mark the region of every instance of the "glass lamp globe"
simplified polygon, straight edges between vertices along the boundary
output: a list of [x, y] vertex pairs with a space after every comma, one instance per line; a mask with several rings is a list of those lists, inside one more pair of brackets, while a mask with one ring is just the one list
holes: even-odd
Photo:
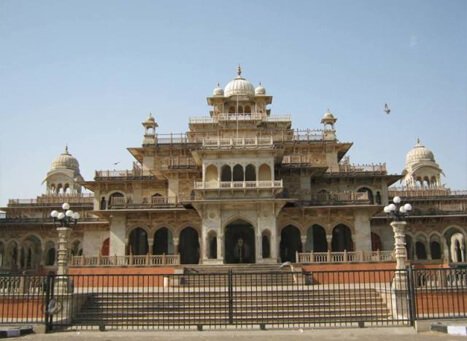
[[393, 201], [395, 204], [399, 204], [401, 202], [401, 198], [399, 196], [395, 196], [393, 199]]
[[57, 218], [58, 214], [58, 211], [54, 210], [50, 213], [50, 216], [53, 218]]
[[72, 217], [74, 212], [71, 210], [67, 210], [65, 214], [66, 214], [67, 217]]
[[58, 213], [57, 219], [58, 218], [60, 220], [61, 220], [65, 218], [65, 214], [62, 212]]
[[62, 208], [62, 209], [66, 211], [67, 209], [68, 211], [70, 207], [69, 203], [63, 203]]
[[80, 218], [80, 214], [78, 212], [74, 212], [72, 217], [74, 220], [78, 220]]
[[408, 212], [412, 210], [412, 205], [410, 203], [406, 203], [404, 206], [405, 210]]

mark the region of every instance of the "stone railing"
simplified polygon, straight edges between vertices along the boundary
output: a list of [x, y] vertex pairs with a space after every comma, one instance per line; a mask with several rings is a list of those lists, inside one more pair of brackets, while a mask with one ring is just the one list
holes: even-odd
[[116, 266], [155, 266], [180, 265], [180, 255], [151, 255], [137, 255], [115, 256], [73, 256], [70, 263], [71, 266], [80, 267], [96, 267], [103, 266], [107, 267]]
[[282, 166], [296, 166], [303, 165], [316, 166], [321, 167], [326, 166], [326, 161], [324, 160], [317, 159], [319, 160], [317, 160], [308, 155], [292, 154], [294, 155], [285, 155], [283, 158], [282, 162]]
[[292, 140], [295, 141], [314, 141], [323, 140], [324, 138], [324, 131], [322, 130], [314, 130], [309, 129], [305, 130], [294, 130]]
[[143, 198], [142, 200], [138, 201], [129, 200], [124, 197], [111, 197], [110, 209], [132, 209], [143, 208], [145, 209], [152, 208], [175, 207], [180, 204], [176, 196], [165, 197], [161, 196], [154, 196], [149, 199]]
[[[312, 206], [331, 205], [354, 204], [359, 204], [363, 205], [366, 204], [370, 204], [368, 192], [354, 192], [346, 191], [344, 192], [328, 192], [316, 193], [312, 194], [310, 199], [301, 200], [300, 203], [304, 206]], [[294, 192], [288, 195], [294, 198]]]
[[0, 276], [0, 295], [5, 294], [34, 294], [34, 293], [38, 294], [43, 292], [44, 286], [44, 282], [45, 276], [14, 275], [6, 275], [4, 276]]
[[195, 162], [193, 158], [191, 157], [177, 156], [179, 157], [171, 157], [166, 159], [164, 164], [162, 164], [161, 168], [166, 170], [169, 169], [180, 169], [195, 168], [197, 167]]
[[131, 170], [100, 170], [95, 172], [95, 179], [113, 179], [134, 178], [151, 177], [153, 176], [149, 171], [140, 169], [135, 169]]
[[85, 193], [83, 194], [49, 194], [43, 195], [34, 199], [9, 199], [8, 203], [8, 207], [22, 206], [24, 205], [31, 206], [29, 205], [44, 206], [51, 206], [60, 205], [64, 202], [69, 202], [67, 203], [74, 204], [93, 203], [94, 194], [90, 193]]
[[389, 197], [399, 196], [403, 198], [409, 197], [412, 198], [418, 198], [416, 197], [423, 198], [440, 197], [453, 196], [467, 196], [467, 190], [450, 191], [452, 190], [443, 187], [431, 188], [412, 188], [396, 187], [392, 187], [388, 189], [389, 191]]
[[416, 277], [414, 282], [415, 286], [419, 288], [426, 287], [434, 289], [449, 287], [457, 288], [458, 289], [465, 288], [467, 285], [467, 269], [451, 269], [444, 268], [440, 269], [418, 269], [413, 273]]
[[351, 173], [349, 174], [362, 173], [383, 174], [383, 175], [387, 174], [386, 164], [385, 163], [379, 164], [358, 164], [342, 163], [344, 164], [339, 164], [339, 173]]
[[207, 189], [259, 189], [278, 188], [282, 188], [283, 184], [282, 180], [269, 180], [265, 181], [242, 181], [220, 182], [215, 181], [211, 182], [194, 182], [194, 189], [198, 189], [202, 190]]
[[273, 146], [273, 141], [272, 137], [259, 137], [245, 138], [241, 138], [223, 138], [207, 139], [203, 139], [202, 146], [206, 149], [214, 148], [216, 149], [226, 147], [230, 148], [233, 147], [240, 147], [244, 148], [246, 147], [269, 146]]
[[296, 258], [297, 263], [307, 264], [316, 263], [346, 263], [369, 262], [386, 262], [395, 260], [394, 256], [393, 251], [353, 251], [333, 252], [330, 251], [326, 252], [317, 252], [301, 253], [297, 253]]
[[264, 113], [219, 113], [212, 117], [205, 116], [195, 117], [189, 117], [189, 124], [211, 124], [223, 121], [258, 121], [262, 120], [266, 122], [291, 122], [291, 115], [289, 114], [268, 116]]

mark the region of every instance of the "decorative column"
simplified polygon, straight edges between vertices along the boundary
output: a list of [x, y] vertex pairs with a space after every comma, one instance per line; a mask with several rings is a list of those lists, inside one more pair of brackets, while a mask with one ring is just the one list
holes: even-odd
[[405, 272], [407, 261], [406, 238], [405, 239], [406, 231], [406, 227], [407, 223], [404, 221], [394, 221], [390, 223], [390, 224], [393, 229], [395, 242], [394, 246], [396, 265], [396, 271], [395, 276], [393, 282], [393, 289], [406, 289], [406, 272]]

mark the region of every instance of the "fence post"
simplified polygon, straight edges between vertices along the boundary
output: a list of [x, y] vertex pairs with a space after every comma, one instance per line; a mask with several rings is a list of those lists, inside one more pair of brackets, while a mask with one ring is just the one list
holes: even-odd
[[49, 306], [53, 296], [54, 275], [50, 272], [45, 279], [44, 288], [45, 292], [44, 303], [44, 315], [45, 333], [50, 333], [48, 332], [52, 331], [52, 326], [53, 322], [52, 320], [53, 316], [49, 310]]
[[233, 324], [233, 272], [231, 268], [228, 273], [228, 306], [229, 312], [228, 310], [229, 320], [229, 324]]
[[408, 266], [406, 270], [407, 272], [407, 289], [408, 287], [407, 296], [408, 294], [407, 301], [409, 313], [409, 317], [410, 325], [414, 326], [416, 318], [416, 296], [414, 280], [414, 270], [412, 266]]

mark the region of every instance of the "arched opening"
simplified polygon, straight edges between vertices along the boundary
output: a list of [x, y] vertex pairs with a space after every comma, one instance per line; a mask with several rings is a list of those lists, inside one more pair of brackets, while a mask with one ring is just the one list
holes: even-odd
[[156, 231], [154, 235], [153, 250], [153, 254], [156, 255], [169, 254], [173, 254], [174, 252], [173, 237], [172, 233], [168, 228], [164, 227], [162, 227]]
[[237, 113], [243, 113], [244, 112], [243, 108], [244, 107], [240, 105], [239, 107], [238, 105]]
[[463, 233], [456, 227], [451, 227], [445, 232], [444, 237], [445, 237], [449, 252], [449, 260], [454, 263], [459, 262], [464, 262], [464, 250], [465, 246]]
[[261, 238], [262, 245], [262, 258], [265, 259], [269, 258], [271, 257], [270, 237], [270, 232], [267, 230], [266, 230], [262, 232], [262, 240]]
[[300, 230], [296, 227], [292, 225], [289, 225], [282, 229], [281, 234], [280, 249], [280, 253], [281, 261], [284, 262], [288, 261], [292, 262], [296, 262], [296, 253], [302, 251], [302, 246], [300, 234]]
[[205, 181], [209, 183], [216, 183], [218, 180], [218, 174], [217, 167], [214, 165], [209, 165], [206, 169], [205, 177]]
[[64, 191], [63, 190], [62, 184], [58, 184], [57, 187], [57, 192], [55, 193], [60, 194]]
[[124, 204], [124, 194], [120, 192], [114, 192], [109, 196], [108, 205], [109, 208], [112, 208], [113, 205], [120, 205]]
[[378, 190], [376, 193], [376, 204], [381, 205], [382, 203], [381, 193]]
[[243, 167], [240, 165], [238, 164], [234, 166], [233, 171], [233, 181], [244, 181], [244, 176]]
[[258, 176], [259, 181], [268, 181], [272, 180], [271, 171], [271, 170], [270, 166], [266, 164], [263, 164], [259, 167]]
[[245, 173], [245, 181], [256, 181], [256, 174], [255, 167], [252, 165], [250, 164], [246, 166]]
[[75, 240], [72, 244], [71, 249], [71, 255], [73, 256], [77, 256], [82, 255], [82, 251], [81, 244], [79, 240]]
[[343, 224], [339, 224], [333, 229], [332, 236], [332, 252], [343, 252], [344, 250], [349, 251], [353, 251], [353, 244], [351, 231], [349, 227]]
[[24, 258], [23, 263], [23, 267], [29, 269], [36, 268], [40, 265], [42, 256], [42, 248], [40, 239], [33, 235], [29, 235], [31, 236], [26, 237], [23, 243], [23, 248], [24, 252], [23, 256]]
[[439, 242], [435, 240], [432, 240], [430, 244], [430, 248], [431, 258], [435, 260], [437, 260], [442, 259], [441, 246]]
[[56, 258], [56, 251], [54, 243], [52, 241], [48, 241], [46, 244], [45, 262], [44, 262], [46, 266], [52, 266], [55, 264]]
[[380, 236], [377, 233], [371, 232], [371, 241], [372, 251], [375, 251], [382, 250], [382, 244]]
[[425, 260], [427, 259], [427, 255], [425, 245], [423, 242], [419, 241], [418, 240], [415, 244], [415, 251], [417, 259], [421, 260]]
[[147, 254], [149, 249], [148, 244], [148, 239], [147, 232], [143, 229], [139, 227], [133, 229], [130, 234], [129, 237], [129, 248], [128, 252], [133, 255], [145, 255]]
[[374, 204], [374, 200], [372, 191], [370, 191], [372, 190], [366, 187], [363, 187], [357, 190], [359, 191], [357, 192], [364, 193], [366, 192], [368, 195], [368, 199], [370, 204]]
[[305, 252], [327, 252], [328, 247], [327, 246], [326, 233], [323, 227], [319, 225], [315, 224], [309, 227], [307, 231], [307, 235], [305, 247]]
[[235, 107], [234, 106], [230, 106], [229, 109], [228, 113], [231, 114], [235, 113]]
[[101, 256], [109, 256], [110, 250], [110, 239], [108, 238], [106, 238], [103, 242], [101, 246], [101, 248], [100, 252]]
[[106, 208], [106, 201], [105, 197], [102, 197], [100, 203], [100, 210], [105, 210]]
[[223, 165], [221, 169], [221, 181], [226, 182], [231, 182], [232, 180], [232, 176], [231, 167], [228, 165]]
[[255, 235], [253, 226], [247, 222], [242, 220], [236, 220], [225, 227], [225, 232], [224, 239], [225, 243], [224, 247], [225, 251], [225, 263], [255, 263]]
[[191, 227], [187, 227], [181, 231], [180, 235], [179, 248], [180, 258], [181, 264], [197, 264], [199, 261], [199, 246], [200, 248], [199, 241], [198, 232]]
[[214, 231], [210, 231], [208, 235], [208, 250], [207, 254], [209, 259], [216, 259], [217, 257], [217, 235]]
[[71, 193], [71, 189], [68, 183], [67, 182], [64, 186], [64, 194], [69, 194]]
[[245, 106], [245, 111], [244, 112], [248, 114], [252, 113], [251, 112], [251, 107], [248, 105]]

